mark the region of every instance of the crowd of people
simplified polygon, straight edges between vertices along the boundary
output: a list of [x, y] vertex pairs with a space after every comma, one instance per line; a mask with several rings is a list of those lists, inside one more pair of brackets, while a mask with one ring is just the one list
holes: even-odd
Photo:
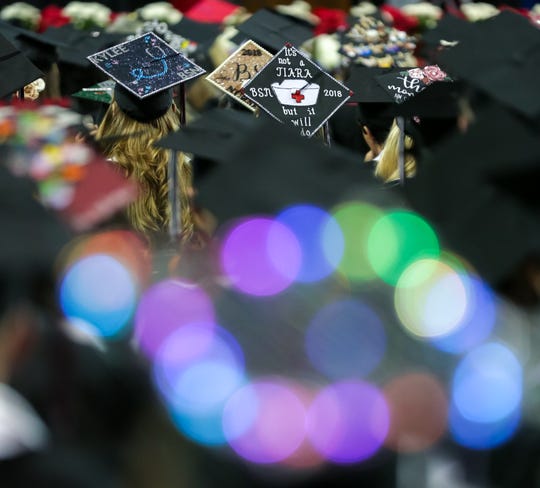
[[221, 0], [46, 4], [17, 2], [0, 8], [0, 282], [0, 486], [5, 487], [71, 487], [354, 486], [410, 488], [539, 487], [540, 401], [539, 361], [540, 253], [539, 201], [535, 178], [540, 167], [540, 6], [473, 3], [352, 4], [349, 10], [314, 6], [300, 0], [253, 11], [251, 4]]

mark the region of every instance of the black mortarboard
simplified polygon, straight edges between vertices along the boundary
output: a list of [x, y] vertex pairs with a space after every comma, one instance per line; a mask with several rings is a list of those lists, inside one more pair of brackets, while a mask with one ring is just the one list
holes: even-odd
[[377, 77], [387, 74], [401, 71], [406, 68], [391, 68], [369, 67], [355, 64], [350, 67], [350, 74], [346, 81], [347, 84], [353, 91], [350, 101], [364, 103], [394, 103], [393, 99], [389, 95], [377, 81]]
[[0, 33], [0, 70], [2, 74], [0, 78], [0, 98], [4, 98], [16, 92], [35, 80], [43, 76], [43, 73], [11, 43]]
[[90, 31], [78, 29], [71, 24], [67, 24], [58, 28], [48, 28], [44, 33], [48, 40], [66, 43], [58, 48], [58, 57], [60, 62], [84, 68], [91, 66], [87, 57], [92, 54], [104, 49], [117, 43], [121, 40], [125, 39], [125, 35], [117, 33], [110, 33], [96, 30]]
[[69, 47], [65, 43], [57, 39], [51, 38], [45, 34], [41, 34], [33, 31], [17, 27], [7, 22], [0, 21], [0, 32], [4, 35], [28, 58], [41, 70], [48, 71], [50, 67], [58, 58], [57, 49], [61, 47]]
[[476, 24], [459, 18], [453, 15], [447, 14], [440, 19], [435, 27], [424, 32], [422, 36], [422, 43], [434, 46], [440, 45], [441, 41], [445, 41], [450, 43], [459, 42], [465, 39], [474, 32]]
[[172, 105], [173, 99], [173, 92], [171, 87], [152, 94], [144, 98], [140, 98], [124, 88], [117, 82], [114, 89], [114, 100], [122, 111], [129, 117], [140, 122], [148, 122], [156, 119], [164, 115]]
[[402, 70], [404, 68], [390, 68], [368, 67], [354, 63], [350, 68], [349, 76], [346, 82], [353, 92], [351, 99], [353, 102], [357, 102], [357, 109], [356, 118], [358, 123], [368, 126], [377, 141], [383, 142], [389, 132], [393, 119], [393, 115], [389, 112], [394, 104], [393, 100], [377, 81], [377, 77], [386, 74]]
[[448, 245], [472, 263], [483, 277], [493, 284], [499, 284], [512, 275], [528, 256], [540, 254], [540, 227], [538, 223], [538, 213], [540, 205], [537, 188], [539, 177], [540, 144], [538, 129], [525, 122], [522, 118], [498, 106], [491, 106], [476, 115], [476, 121], [465, 134], [456, 135], [440, 145], [408, 185], [408, 194], [413, 207], [432, 221], [440, 235], [444, 237]]
[[488, 93], [494, 98], [527, 116], [534, 117], [540, 114], [540, 98], [537, 94], [540, 77], [540, 30], [533, 26], [526, 17], [504, 10], [499, 15], [476, 24], [474, 35], [468, 36], [461, 43], [441, 54], [439, 58], [441, 64], [452, 74], [469, 82], [474, 86]]
[[285, 44], [289, 43], [298, 47], [307, 40], [313, 37], [313, 27], [306, 22], [286, 16], [280, 14], [267, 9], [261, 9], [255, 13], [244, 22], [237, 27], [241, 34], [232, 39], [240, 44], [242, 40], [251, 39], [265, 47], [269, 50], [275, 52], [279, 51]]
[[[273, 213], [293, 204], [310, 203], [328, 208], [342, 199], [350, 196], [349, 191], [358, 184], [369, 182], [376, 186], [365, 165], [359, 165], [357, 155], [351, 152], [336, 147], [328, 148], [322, 145], [319, 141], [303, 138], [287, 126], [265, 118], [255, 118], [242, 135], [242, 139], [227, 156], [225, 164], [219, 166], [200, 182], [198, 189], [198, 200], [201, 205], [211, 211], [220, 222], [249, 214], [264, 214]], [[365, 174], [361, 174], [359, 167], [365, 169]]]
[[249, 112], [227, 109], [216, 108], [204, 113], [198, 118], [180, 130], [172, 133], [159, 141], [156, 145], [169, 149], [190, 153], [200, 157], [219, 162], [226, 161], [234, 147], [242, 141], [245, 132], [255, 120], [254, 116]]
[[446, 118], [454, 118], [458, 116], [460, 112], [460, 96], [463, 86], [461, 82], [445, 82], [441, 83], [434, 83], [425, 90], [411, 98], [400, 104], [393, 104], [387, 112], [394, 116], [415, 117], [415, 116], [435, 119]]
[[442, 82], [451, 82], [452, 80], [447, 74], [436, 65], [432, 65], [421, 68], [414, 68], [395, 71], [377, 76], [376, 80], [380, 85], [398, 105], [410, 99], [415, 98], [426, 89], [430, 89], [435, 85]]
[[204, 43], [208, 41], [213, 40], [221, 33], [221, 25], [213, 23], [203, 23], [192, 20], [184, 16], [178, 23], [168, 26], [171, 31], [197, 43]]

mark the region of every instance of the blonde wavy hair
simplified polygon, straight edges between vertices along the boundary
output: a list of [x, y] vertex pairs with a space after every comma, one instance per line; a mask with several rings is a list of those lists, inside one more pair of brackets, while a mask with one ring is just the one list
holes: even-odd
[[[152, 144], [170, 133], [179, 129], [179, 120], [174, 103], [163, 116], [148, 122], [139, 122], [129, 117], [122, 112], [117, 103], [113, 100], [96, 132], [96, 140], [100, 141], [104, 154], [122, 168], [127, 176], [133, 178], [140, 186], [139, 198], [129, 206], [127, 212], [130, 223], [137, 230], [147, 235], [153, 232], [166, 231], [171, 217], [171, 212], [168, 200], [168, 170], [169, 152]], [[177, 162], [179, 183], [182, 230], [182, 240], [186, 242], [192, 235], [194, 226], [191, 206], [192, 182], [192, 172], [190, 166], [180, 153]]]
[[[375, 168], [375, 176], [386, 183], [389, 182], [399, 180], [399, 146], [400, 130], [395, 120], [394, 120], [388, 135], [384, 143], [382, 152]], [[414, 176], [416, 172], [416, 162], [415, 158], [410, 152], [414, 145], [413, 139], [409, 136], [405, 134], [404, 143], [405, 152], [404, 157], [405, 176], [410, 177]]]

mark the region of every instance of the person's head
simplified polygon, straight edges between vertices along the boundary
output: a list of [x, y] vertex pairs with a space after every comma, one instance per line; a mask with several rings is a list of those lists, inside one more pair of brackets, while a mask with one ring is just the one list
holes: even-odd
[[366, 161], [371, 160], [379, 155], [383, 149], [384, 143], [388, 135], [394, 118], [385, 114], [389, 104], [385, 103], [359, 103], [357, 107], [357, 122], [361, 129], [364, 141], [369, 149], [366, 153]]
[[[405, 176], [409, 178], [415, 175], [422, 160], [431, 149], [458, 128], [458, 117], [428, 118], [405, 118], [404, 123], [405, 132], [404, 139], [404, 162]], [[395, 120], [384, 144], [384, 149], [378, 162], [375, 171], [376, 176], [386, 182], [394, 181], [399, 179], [399, 141], [402, 134]]]
[[[172, 90], [167, 90], [141, 100], [117, 85], [113, 100], [98, 128], [96, 138], [101, 144], [105, 155], [113, 160], [125, 170], [127, 176], [134, 178], [140, 186], [140, 196], [128, 209], [128, 217], [133, 227], [137, 230], [146, 233], [165, 230], [169, 222], [170, 212], [168, 201], [168, 169], [169, 153], [153, 144], [169, 133], [178, 130], [180, 126], [178, 112], [172, 97]], [[191, 189], [191, 168], [181, 155], [177, 160], [180, 185], [183, 234], [184, 238], [189, 237], [193, 230], [189, 197]]]

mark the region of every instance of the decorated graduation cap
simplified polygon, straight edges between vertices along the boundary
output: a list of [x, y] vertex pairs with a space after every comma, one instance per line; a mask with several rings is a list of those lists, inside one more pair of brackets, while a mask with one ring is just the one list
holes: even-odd
[[430, 86], [440, 82], [450, 82], [453, 80], [437, 65], [430, 65], [423, 68], [413, 68], [381, 75], [377, 77], [377, 81], [380, 85], [394, 100], [398, 104], [415, 97]]
[[431, 84], [428, 89], [423, 90], [408, 99], [402, 103], [393, 104], [386, 112], [395, 116], [402, 116], [412, 118], [426, 118], [433, 119], [454, 118], [458, 116], [460, 112], [460, 98], [464, 90], [464, 84], [458, 80], [453, 82], [435, 83]]
[[116, 83], [112, 80], [106, 80], [89, 87], [83, 88], [83, 89], [71, 95], [72, 97], [108, 104], [112, 103], [114, 90]]
[[343, 32], [340, 36], [341, 47], [340, 52], [352, 63], [372, 67], [388, 68], [394, 66], [410, 66], [416, 63], [412, 54], [416, 46], [415, 38], [409, 36], [404, 32], [388, 26], [378, 18], [370, 16], [363, 16], [354, 23], [348, 31]]
[[10, 96], [30, 83], [43, 76], [42, 72], [10, 42], [4, 36], [0, 34], [0, 70], [2, 74], [0, 78], [0, 98], [4, 98]]
[[285, 45], [244, 87], [244, 94], [271, 116], [281, 122], [293, 126], [302, 135], [309, 137], [313, 136], [332, 115], [336, 111], [350, 98], [352, 91], [323, 70], [292, 45]]
[[533, 26], [527, 18], [508, 11], [504, 11], [496, 16], [474, 24], [474, 35], [469, 35], [456, 46], [440, 54], [439, 63], [452, 74], [465, 80], [477, 88], [487, 93], [495, 99], [528, 117], [537, 117], [540, 113], [540, 99], [538, 95], [538, 81], [540, 77], [540, 30]]
[[123, 112], [130, 117], [141, 122], [151, 121], [165, 114], [172, 103], [172, 87], [205, 73], [203, 69], [173, 49], [155, 34], [150, 32], [136, 39], [119, 44], [100, 52], [88, 56], [89, 61], [116, 81], [114, 98]]
[[255, 13], [244, 22], [236, 27], [241, 33], [233, 39], [239, 43], [246, 39], [251, 39], [262, 45], [272, 52], [279, 51], [284, 45], [288, 43], [299, 46], [309, 39], [313, 37], [313, 29], [311, 25], [299, 19], [289, 17], [267, 9], [261, 9]]
[[243, 93], [243, 86], [265, 66], [272, 58], [272, 54], [251, 40], [248, 40], [234, 52], [210, 74], [205, 79], [253, 112], [258, 106]]

